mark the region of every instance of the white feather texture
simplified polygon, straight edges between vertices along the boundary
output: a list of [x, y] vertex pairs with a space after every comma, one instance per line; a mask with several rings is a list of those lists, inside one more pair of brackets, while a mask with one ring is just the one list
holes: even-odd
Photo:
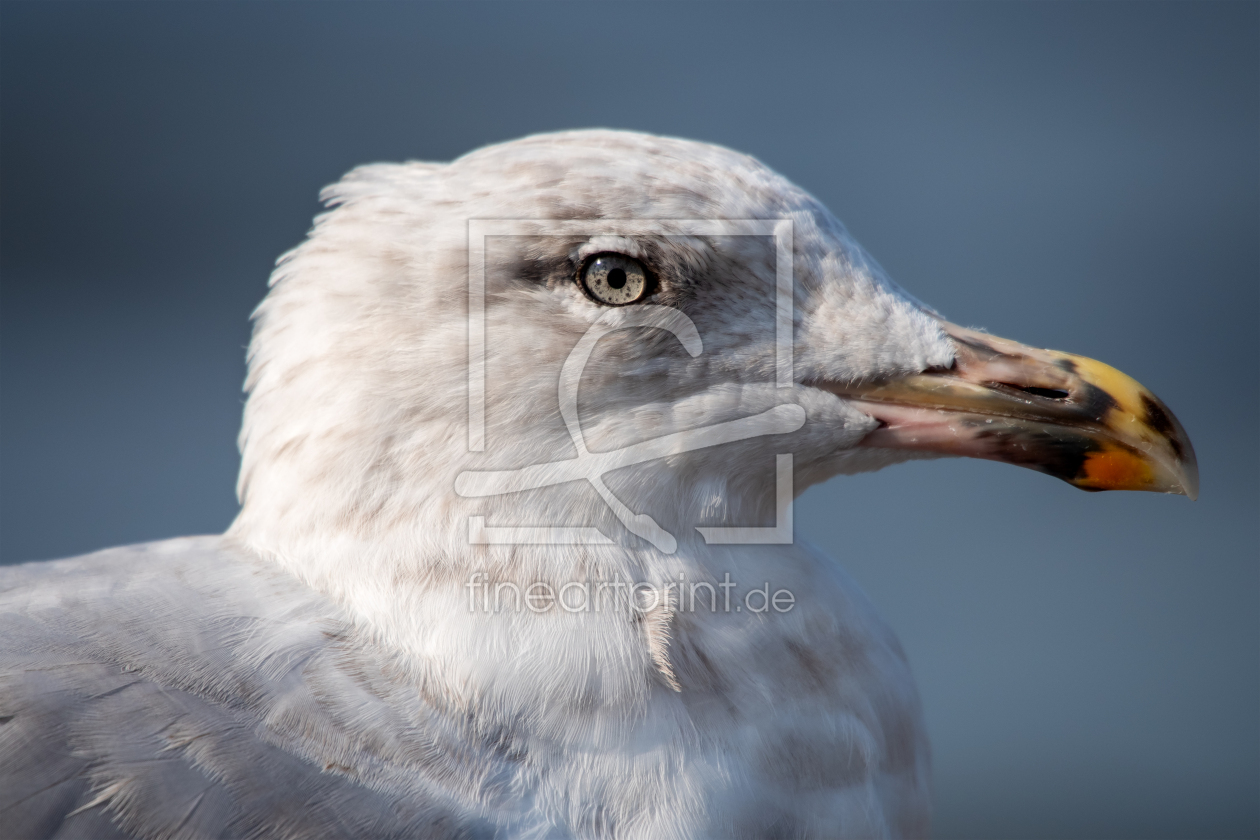
[[[708, 546], [694, 527], [774, 525], [776, 454], [792, 454], [796, 492], [839, 473], [876, 469], [906, 455], [855, 447], [876, 422], [810, 381], [868, 380], [950, 365], [954, 350], [930, 313], [894, 286], [817, 201], [752, 159], [714, 146], [625, 132], [583, 131], [532, 137], [476, 151], [449, 164], [378, 164], [358, 168], [323, 193], [330, 206], [304, 243], [282, 258], [255, 319], [241, 447], [240, 515], [225, 537], [198, 544], [161, 573], [143, 571], [152, 551], [78, 560], [81, 574], [135, 582], [134, 609], [170, 602], [157, 620], [188, 625], [172, 636], [171, 667], [138, 653], [131, 666], [155, 686], [175, 685], [208, 709], [230, 708], [235, 727], [294, 762], [273, 784], [290, 787], [295, 801], [362, 788], [388, 806], [345, 823], [375, 835], [623, 838], [923, 836], [928, 822], [928, 752], [913, 682], [897, 642], [837, 564], [803, 544]], [[630, 317], [591, 301], [574, 280], [583, 259], [604, 250], [642, 259], [660, 278], [651, 302], [683, 311], [703, 338], [703, 352], [694, 356], [664, 330], [620, 329], [601, 339], [582, 375], [577, 403], [586, 445], [595, 453], [755, 414], [787, 402], [804, 408], [801, 430], [677, 453], [607, 474], [607, 486], [632, 512], [650, 515], [678, 540], [671, 554], [629, 534], [588, 482], [577, 481], [500, 497], [464, 498], [453, 489], [461, 472], [513, 469], [575, 457], [556, 387], [567, 355], [597, 320]], [[793, 225], [794, 385], [775, 388], [775, 252], [769, 236], [491, 236], [485, 245], [486, 449], [468, 451], [468, 220], [625, 220], [790, 219]], [[606, 610], [477, 609], [470, 580], [494, 583], [639, 582], [655, 605], [635, 610], [626, 592]], [[125, 837], [202, 836], [188, 828], [154, 827], [123, 793], [148, 778], [116, 770], [114, 753], [100, 749], [93, 781], [65, 802], [106, 815]], [[72, 596], [29, 569], [6, 584], [4, 608], [23, 618], [25, 655], [39, 660], [39, 627], [55, 627]], [[793, 592], [789, 611], [686, 610], [677, 581], [717, 583]], [[497, 526], [588, 526], [611, 537], [609, 545], [472, 545], [469, 517]], [[101, 630], [85, 629], [103, 673], [132, 661], [115, 652], [125, 634], [103, 585], [84, 597]], [[336, 836], [339, 832], [260, 812], [233, 818], [258, 836]], [[243, 758], [206, 774], [207, 797], [270, 781], [252, 771]], [[209, 665], [246, 681], [214, 689], [177, 676], [206, 644], [218, 645]], [[247, 643], [274, 653], [236, 654], [223, 626], [255, 614]], [[171, 795], [195, 810], [196, 785]], [[65, 740], [74, 727], [58, 722], [48, 731]], [[58, 697], [91, 695], [71, 684]]]

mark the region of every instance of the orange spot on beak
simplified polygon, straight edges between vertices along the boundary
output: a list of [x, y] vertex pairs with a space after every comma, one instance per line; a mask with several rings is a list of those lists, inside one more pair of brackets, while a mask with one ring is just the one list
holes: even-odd
[[1106, 449], [1088, 454], [1082, 469], [1083, 476], [1074, 481], [1078, 486], [1101, 490], [1135, 490], [1144, 488], [1150, 484], [1153, 478], [1152, 471], [1147, 463], [1135, 454], [1119, 449]]

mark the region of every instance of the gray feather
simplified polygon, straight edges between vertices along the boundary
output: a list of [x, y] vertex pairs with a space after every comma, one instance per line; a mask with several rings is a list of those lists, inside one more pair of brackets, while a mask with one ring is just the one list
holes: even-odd
[[389, 678], [389, 657], [344, 622], [335, 605], [278, 569], [266, 567], [212, 536], [113, 549], [79, 558], [0, 569], [0, 822], [11, 837], [176, 838], [223, 837], [476, 837], [491, 833], [489, 820], [472, 803], [507, 759], [490, 742], [481, 749], [473, 725], [452, 723], [435, 704]]

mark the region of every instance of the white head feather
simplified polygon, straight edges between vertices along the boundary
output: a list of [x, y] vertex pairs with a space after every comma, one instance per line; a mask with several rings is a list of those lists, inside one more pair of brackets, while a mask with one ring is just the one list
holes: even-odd
[[[616, 332], [604, 339], [582, 376], [582, 426], [593, 451], [751, 413], [784, 400], [774, 389], [774, 248], [767, 237], [499, 238], [486, 243], [487, 453], [467, 452], [467, 335], [468, 221], [475, 219], [792, 219], [794, 226], [795, 394], [810, 416], [804, 429], [787, 440], [763, 438], [657, 461], [610, 478], [624, 502], [684, 537], [694, 524], [743, 524], [772, 515], [771, 452], [794, 452], [798, 492], [841, 471], [869, 469], [906, 456], [851, 449], [874, 422], [838, 398], [802, 384], [815, 379], [864, 380], [949, 364], [954, 351], [933, 317], [892, 283], [820, 203], [750, 157], [700, 143], [615, 131], [578, 131], [532, 137], [482, 149], [446, 165], [411, 163], [361, 166], [322, 194], [334, 209], [319, 218], [308, 241], [282, 258], [255, 319], [241, 448], [240, 515], [232, 530], [237, 537], [334, 589], [340, 576], [361, 580], [375, 562], [386, 562], [397, 576], [418, 577], [486, 564], [467, 544], [467, 515], [487, 512], [485, 500], [458, 498], [454, 478], [464, 470], [520, 467], [573, 453], [555, 397], [560, 367], [580, 336], [608, 310], [584, 295], [575, 280], [580, 261], [594, 251], [616, 250], [647, 259], [661, 276], [661, 289], [649, 301], [681, 309], [698, 327], [705, 351], [694, 359], [667, 333], [641, 329]], [[577, 482], [500, 504], [514, 519], [606, 525], [630, 546], [644, 547], [612, 524], [599, 496]], [[343, 545], [357, 560], [332, 559]]]

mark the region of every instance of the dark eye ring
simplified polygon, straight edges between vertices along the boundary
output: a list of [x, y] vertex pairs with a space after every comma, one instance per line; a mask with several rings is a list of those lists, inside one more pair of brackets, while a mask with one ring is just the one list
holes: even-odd
[[617, 253], [605, 252], [594, 255], [585, 262], [580, 273], [580, 281], [583, 288], [592, 299], [605, 305], [618, 306], [632, 304], [648, 295], [650, 278], [647, 270], [639, 260]]

